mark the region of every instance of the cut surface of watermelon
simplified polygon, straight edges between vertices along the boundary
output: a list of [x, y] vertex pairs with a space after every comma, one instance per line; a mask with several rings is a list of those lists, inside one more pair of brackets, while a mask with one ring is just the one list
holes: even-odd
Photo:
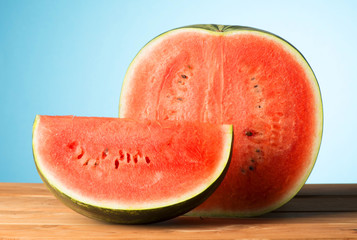
[[260, 30], [246, 27], [213, 25], [195, 25], [169, 31], [155, 38], [142, 49], [131, 63], [125, 77], [120, 98], [119, 116], [140, 119], [144, 118], [162, 120], [182, 120], [206, 122], [220, 124], [233, 124], [235, 136], [231, 163], [226, 177], [215, 193], [203, 204], [190, 213], [205, 216], [252, 216], [268, 212], [282, 205], [294, 196], [306, 181], [315, 163], [321, 142], [323, 117], [320, 90], [313, 72], [304, 57], [290, 44], [276, 35]]
[[33, 149], [36, 165], [41, 176], [44, 181], [60, 200], [75, 210], [90, 217], [114, 222], [127, 223], [144, 223], [164, 220], [184, 213], [196, 206], [211, 194], [221, 181], [228, 166], [232, 140], [232, 125], [218, 125], [187, 122], [146, 120], [142, 121], [127, 119], [112, 118], [61, 116], [37, 116], [34, 124], [33, 137]]

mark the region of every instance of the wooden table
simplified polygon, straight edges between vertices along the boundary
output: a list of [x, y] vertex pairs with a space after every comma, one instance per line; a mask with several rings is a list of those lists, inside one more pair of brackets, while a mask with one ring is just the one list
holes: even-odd
[[108, 224], [89, 219], [74, 212], [66, 207], [56, 199], [52, 195], [43, 184], [15, 183], [0, 183], [0, 239], [319, 239], [323, 238], [334, 239], [357, 239], [357, 184], [329, 185], [305, 185], [298, 195], [287, 204], [279, 209], [273, 212], [260, 217], [243, 219], [226, 219], [196, 218], [183, 216], [172, 220], [156, 224], [135, 226]]

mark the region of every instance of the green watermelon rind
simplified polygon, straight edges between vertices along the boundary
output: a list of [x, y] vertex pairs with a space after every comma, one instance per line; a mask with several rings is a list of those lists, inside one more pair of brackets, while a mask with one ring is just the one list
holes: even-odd
[[187, 215], [194, 216], [200, 216], [217, 217], [221, 216], [228, 217], [249, 217], [258, 216], [272, 211], [282, 206], [293, 198], [300, 190], [304, 185], [311, 173], [315, 164], [321, 145], [323, 130], [323, 106], [320, 88], [319, 84], [313, 71], [307, 60], [298, 49], [297, 49], [290, 43], [281, 37], [267, 31], [255, 28], [244, 26], [225, 25], [207, 24], [197, 24], [182, 27], [170, 30], [159, 35], [147, 43], [137, 54], [130, 64], [124, 78], [121, 90], [119, 102], [119, 117], [123, 116], [121, 112], [124, 106], [125, 97], [123, 93], [128, 89], [128, 83], [127, 79], [130, 72], [131, 67], [142, 53], [145, 48], [149, 45], [171, 33], [189, 29], [195, 31], [203, 31], [215, 35], [224, 35], [235, 34], [238, 32], [253, 32], [267, 37], [282, 44], [288, 52], [292, 54], [304, 68], [307, 74], [309, 74], [308, 78], [315, 89], [314, 89], [317, 106], [316, 129], [315, 145], [310, 159], [314, 159], [306, 172], [305, 176], [302, 177], [300, 182], [291, 191], [286, 193], [284, 198], [275, 204], [263, 209], [256, 211], [237, 212], [217, 211], [197, 211], [188, 213]]
[[[219, 170], [219, 174], [213, 178], [213, 181], [207, 183], [207, 188], [201, 192], [182, 200], [170, 205], [165, 205], [160, 207], [137, 209], [120, 209], [86, 203], [86, 202], [72, 196], [55, 183], [49, 180], [40, 165], [38, 160], [39, 156], [36, 152], [36, 145], [34, 139], [32, 144], [34, 160], [39, 174], [46, 186], [55, 196], [58, 199], [71, 209], [81, 214], [90, 218], [107, 222], [125, 224], [143, 224], [159, 222], [173, 218], [182, 215], [196, 207], [207, 199], [221, 183], [228, 169], [230, 163], [232, 151], [231, 149], [233, 142], [233, 125], [226, 125], [228, 131], [225, 133], [227, 145], [223, 151], [222, 164], [219, 165], [223, 168]], [[35, 133], [40, 117], [36, 116], [33, 126], [33, 138]]]

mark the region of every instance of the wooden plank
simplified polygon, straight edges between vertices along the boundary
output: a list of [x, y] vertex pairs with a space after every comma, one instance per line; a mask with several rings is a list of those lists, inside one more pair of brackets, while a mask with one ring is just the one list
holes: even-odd
[[0, 239], [348, 239], [357, 239], [357, 184], [337, 185], [305, 185], [298, 195], [283, 207], [273, 212], [260, 217], [241, 219], [199, 218], [182, 216], [162, 223], [138, 226], [130, 226], [109, 224], [90, 219], [76, 213], [62, 204], [47, 190], [43, 184], [0, 183]]
[[326, 211], [343, 212], [357, 211], [357, 184], [306, 184], [301, 190], [295, 197], [286, 204], [274, 212], [294, 212], [298, 211], [311, 212], [322, 212]]
[[322, 212], [326, 211], [335, 212], [357, 212], [357, 196], [321, 196], [315, 195], [317, 196], [297, 196], [274, 212], [296, 212], [300, 211], [307, 212]]
[[298, 196], [357, 196], [357, 184], [305, 184], [301, 190], [299, 191]]
[[52, 196], [52, 195], [48, 189], [46, 188], [44, 184], [40, 183], [0, 183], [0, 196], [30, 196], [35, 197], [48, 196]]
[[93, 225], [77, 225], [45, 224], [0, 224], [0, 233], [3, 239], [6, 238], [16, 239], [20, 238], [37, 239], [137, 239], [253, 239], [338, 239], [357, 239], [356, 223], [281, 223], [249, 222], [237, 220], [205, 220], [203, 221], [195, 219], [190, 220], [186, 217], [180, 217], [173, 220], [160, 224], [137, 226], [112, 225], [100, 223]]

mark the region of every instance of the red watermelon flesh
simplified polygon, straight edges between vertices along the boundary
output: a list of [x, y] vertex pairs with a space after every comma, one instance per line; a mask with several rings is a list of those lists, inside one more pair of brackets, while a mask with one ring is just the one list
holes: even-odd
[[252, 216], [270, 211], [280, 206], [294, 196], [308, 178], [317, 156], [321, 140], [322, 128], [322, 106], [319, 88], [313, 72], [304, 58], [297, 50], [284, 40], [272, 34], [260, 30], [244, 27], [208, 25], [199, 25], [172, 30], [163, 34], [148, 43], [135, 58], [127, 71], [121, 93], [119, 113], [120, 117], [141, 118], [164, 120], [185, 120], [218, 123], [233, 124], [235, 136], [231, 164], [226, 177], [220, 187], [205, 203], [195, 210], [192, 214], [214, 216]]
[[145, 120], [138, 120], [111, 118], [61, 116], [37, 116], [34, 124], [33, 141], [33, 149], [37, 168], [43, 180], [59, 199], [75, 210], [87, 216], [107, 221], [123, 223], [145, 223], [163, 220], [182, 214], [192, 209], [209, 196], [220, 183], [228, 166], [232, 140], [232, 126], [226, 125], [218, 125], [188, 122]]

